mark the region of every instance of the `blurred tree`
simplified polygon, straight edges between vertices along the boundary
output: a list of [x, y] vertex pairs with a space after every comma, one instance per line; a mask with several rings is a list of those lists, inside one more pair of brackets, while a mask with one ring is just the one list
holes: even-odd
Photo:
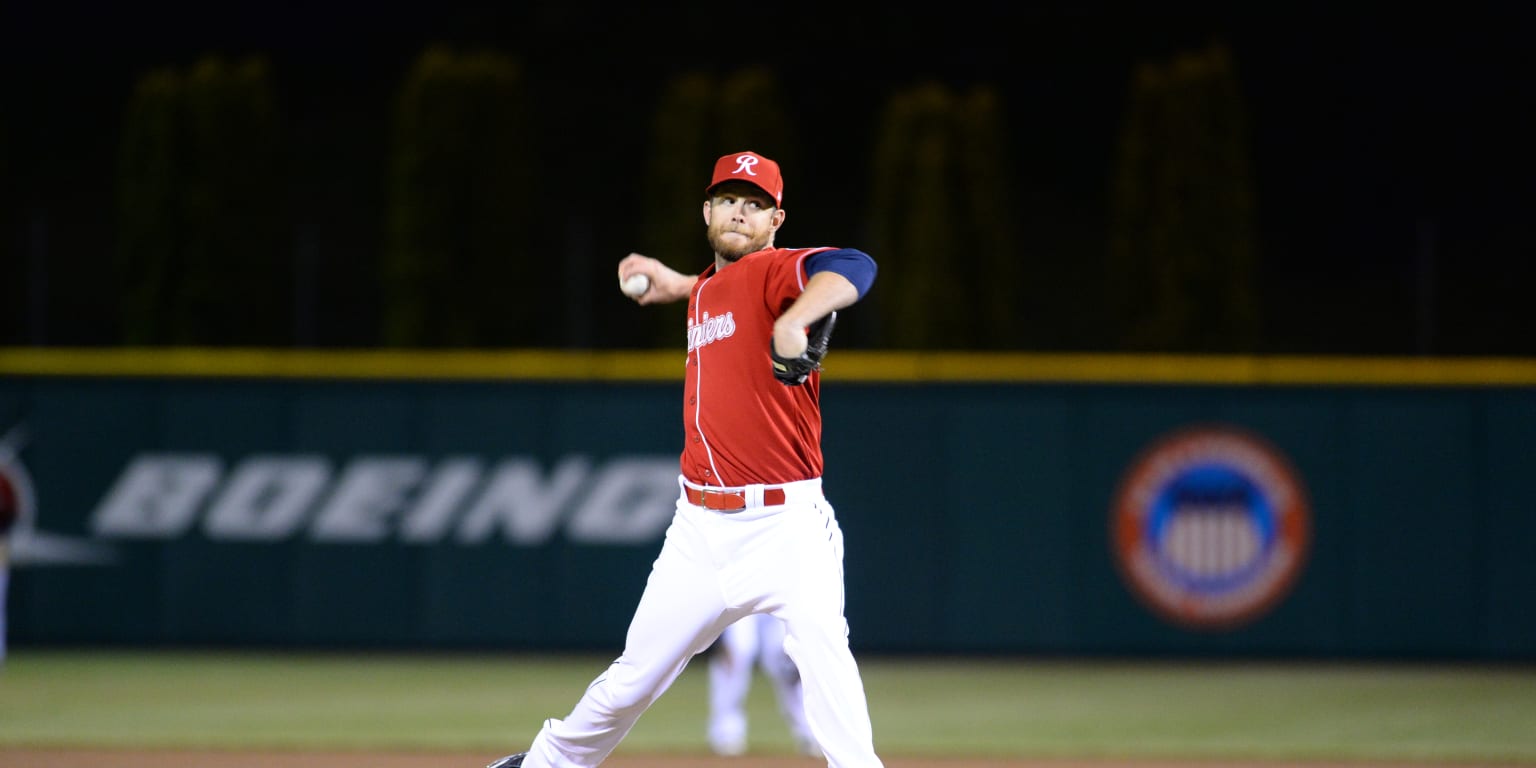
[[875, 149], [870, 214], [870, 248], [880, 265], [880, 288], [870, 296], [878, 309], [882, 344], [903, 348], [1006, 348], [1019, 345], [1017, 280], [1021, 272], [1009, 234], [1009, 162], [1005, 153], [998, 98], [990, 87], [981, 86], [959, 95], [939, 83], [930, 82], [893, 94], [885, 107]]
[[973, 250], [970, 258], [958, 257], [950, 272], [960, 275], [968, 262], [982, 270], [980, 281], [973, 275], [969, 281], [976, 293], [970, 300], [975, 315], [969, 321], [980, 328], [973, 343], [979, 348], [1018, 348], [1027, 342], [1020, 320], [1026, 266], [1018, 230], [1020, 195], [1010, 171], [1012, 164], [1000, 115], [1002, 108], [995, 89], [980, 86], [959, 97], [955, 105], [956, 141], [959, 146], [958, 169], [961, 188], [962, 245]]
[[222, 341], [235, 344], [280, 344], [291, 340], [291, 256], [284, 219], [282, 158], [279, 153], [280, 127], [266, 60], [250, 59], [232, 63], [209, 57], [194, 65], [187, 81], [187, 176], [186, 180], [187, 276], [182, 286], [190, 315], [186, 322], [202, 324], [205, 332], [187, 338], [202, 343]]
[[[638, 250], [684, 272], [702, 269], [709, 261], [700, 209], [713, 160], [717, 155], [713, 121], [717, 86], [714, 76], [698, 73], [677, 76], [666, 87], [653, 117], [642, 200], [644, 211]], [[682, 333], [680, 321], [674, 318], [666, 323], [674, 336]]]
[[[13, 258], [11, 251], [16, 247], [11, 238], [0, 236], [0, 264], [13, 265], [10, 270], [15, 279], [5, 281], [0, 288], [0, 345], [18, 344], [27, 336], [25, 317], [30, 279], [30, 269], [20, 257]], [[0, 233], [14, 232], [12, 219], [17, 207], [14, 189], [13, 174], [9, 162], [7, 111], [0, 111]]]
[[533, 256], [530, 242], [533, 163], [536, 157], [522, 67], [509, 57], [495, 52], [456, 53], [444, 47], [432, 47], [418, 57], [399, 94], [396, 106], [390, 173], [390, 194], [382, 271], [384, 288], [383, 341], [390, 346], [527, 346], [541, 341], [530, 337], [527, 329], [548, 325], [540, 318], [557, 317], [559, 292], [545, 290], [558, 263]]
[[124, 340], [131, 344], [276, 345], [290, 341], [291, 296], [285, 232], [279, 130], [276, 102], [266, 61], [260, 57], [234, 62], [210, 55], [183, 73], [170, 68], [152, 71], [139, 78], [127, 108], [119, 152], [117, 196], [117, 267], [123, 288]]
[[[748, 68], [731, 73], [721, 82], [716, 106], [714, 151], [705, 160], [705, 179], [712, 170], [714, 159], [727, 153], [744, 149], [755, 151], [773, 159], [780, 164], [783, 172], [792, 176], [802, 169], [799, 144], [793, 125], [786, 112], [785, 99], [778, 79], [770, 70], [763, 68]], [[793, 192], [786, 177], [785, 202]], [[808, 177], [810, 172], [806, 168], [799, 177]]]
[[1133, 351], [1256, 352], [1259, 328], [1252, 184], [1244, 115], [1231, 58], [1225, 46], [1216, 43], [1204, 50], [1180, 55], [1166, 63], [1144, 63], [1138, 67], [1131, 86], [1111, 199], [1111, 238], [1106, 284], [1121, 348]]
[[119, 278], [124, 286], [124, 340], [132, 345], [171, 341], [177, 313], [175, 276], [182, 258], [178, 196], [180, 125], [182, 78], [176, 71], [162, 68], [140, 77], [129, 102], [118, 161], [117, 250]]
[[[666, 86], [652, 121], [648, 169], [644, 184], [644, 215], [640, 252], [652, 256], [685, 273], [699, 272], [711, 263], [702, 216], [703, 194], [717, 157], [742, 149], [756, 151], [779, 162], [786, 178], [786, 204], [795, 196], [794, 174], [799, 165], [799, 153], [777, 78], [767, 69], [751, 68], [720, 76], [691, 72], [673, 78]], [[636, 319], [641, 344], [667, 348], [681, 345], [685, 330], [681, 312], [651, 311]]]

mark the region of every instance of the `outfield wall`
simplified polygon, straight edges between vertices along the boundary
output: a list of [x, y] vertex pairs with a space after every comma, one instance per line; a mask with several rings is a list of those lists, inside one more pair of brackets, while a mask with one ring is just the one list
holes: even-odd
[[[1536, 461], [1536, 374], [1525, 361], [1358, 361], [984, 356], [935, 358], [924, 381], [892, 371], [900, 356], [844, 353], [825, 377], [827, 490], [846, 532], [847, 611], [858, 651], [1000, 653], [1536, 659], [1536, 505], [1527, 489]], [[13, 536], [9, 629], [14, 646], [183, 644], [561, 650], [616, 650], [672, 509], [680, 431], [675, 355], [382, 356], [184, 353], [29, 353], [0, 350], [0, 502], [18, 505], [24, 520]]]

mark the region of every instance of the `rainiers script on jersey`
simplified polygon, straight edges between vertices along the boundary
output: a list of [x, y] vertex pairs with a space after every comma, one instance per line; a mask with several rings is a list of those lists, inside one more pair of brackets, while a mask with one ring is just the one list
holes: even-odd
[[717, 486], [784, 483], [820, 477], [824, 466], [820, 445], [822, 423], [819, 408], [820, 373], [812, 373], [802, 386], [786, 387], [773, 377], [769, 354], [774, 320], [800, 296], [806, 284], [805, 258], [830, 248], [770, 249], [748, 254], [724, 270], [706, 269], [695, 284], [688, 306], [688, 351], [683, 413], [685, 441], [680, 471], [694, 483]]

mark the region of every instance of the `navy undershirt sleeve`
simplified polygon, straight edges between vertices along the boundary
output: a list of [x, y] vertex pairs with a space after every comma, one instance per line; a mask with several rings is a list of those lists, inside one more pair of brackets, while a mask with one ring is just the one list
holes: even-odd
[[877, 266], [871, 256], [857, 249], [836, 249], [815, 253], [806, 258], [805, 267], [808, 276], [823, 271], [831, 271], [846, 277], [856, 288], [861, 299], [871, 286], [876, 276]]

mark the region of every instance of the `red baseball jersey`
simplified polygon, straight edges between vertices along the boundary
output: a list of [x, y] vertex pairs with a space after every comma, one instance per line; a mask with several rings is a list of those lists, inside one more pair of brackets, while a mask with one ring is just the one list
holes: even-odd
[[786, 386], [773, 377], [770, 356], [773, 322], [802, 293], [807, 279], [805, 257], [831, 248], [791, 249], [773, 248], [749, 254], [720, 271], [712, 265], [700, 274], [689, 298], [687, 325], [687, 361], [683, 403], [684, 447], [681, 457], [681, 474], [696, 484], [727, 487], [754, 484], [778, 484], [820, 477], [823, 469], [819, 399], [820, 373], [814, 371], [801, 386]]

